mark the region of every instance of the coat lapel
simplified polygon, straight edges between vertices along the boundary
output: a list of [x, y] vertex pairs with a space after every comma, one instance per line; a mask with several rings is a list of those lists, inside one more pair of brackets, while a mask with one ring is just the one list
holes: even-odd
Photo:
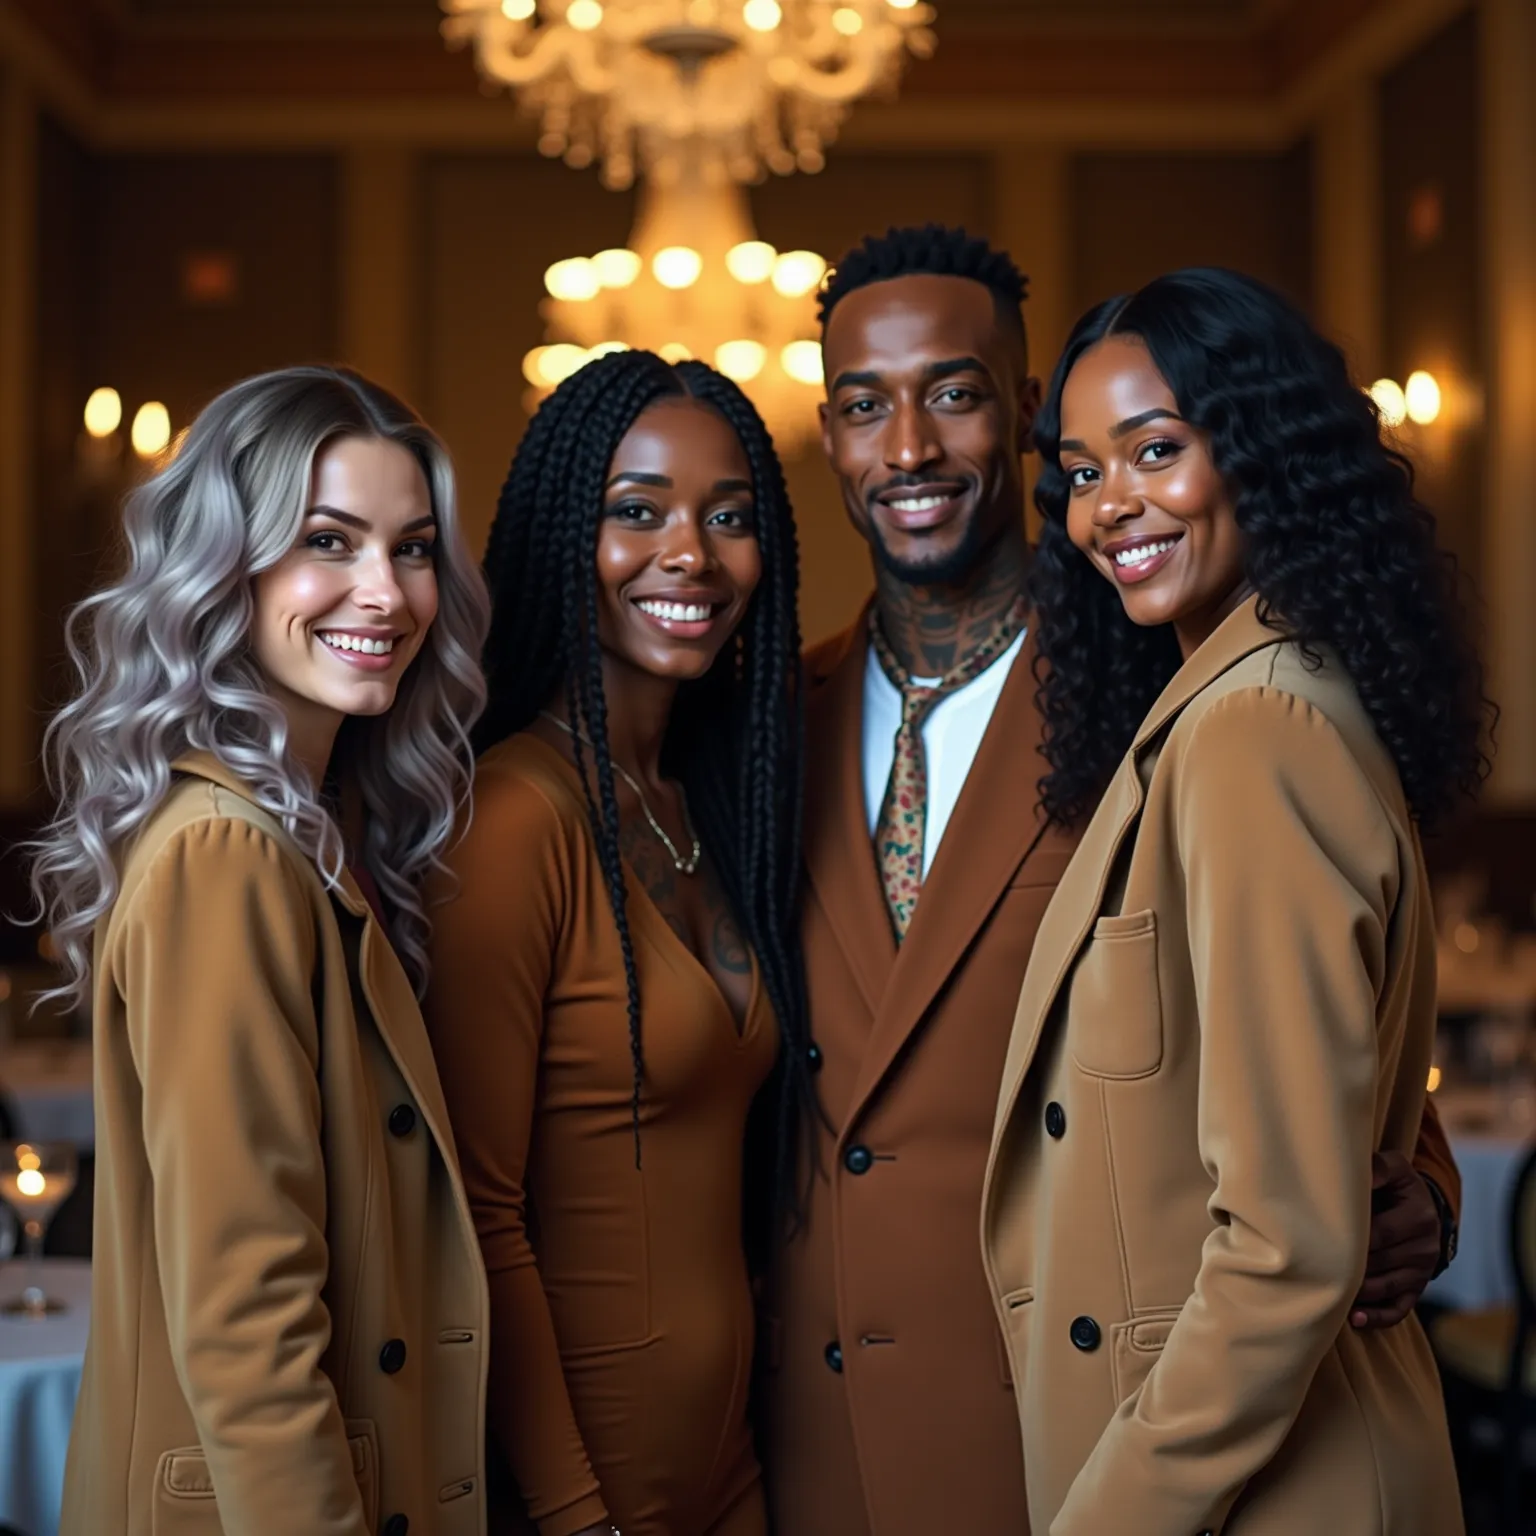
[[896, 947], [874, 857], [863, 788], [863, 690], [868, 647], [863, 640], [866, 615], [862, 613], [847, 636], [843, 654], [807, 701], [807, 758], [805, 857], [808, 875], [871, 1015], [878, 1013], [896, 957]]
[[[920, 895], [910, 927], [896, 955], [861, 1071], [855, 1096], [855, 1113], [875, 1090], [974, 941], [1021, 864], [1048, 825], [1038, 806], [1037, 784], [1046, 766], [1040, 753], [1042, 729], [1034, 698], [1034, 640], [1028, 634], [1006, 681]], [[873, 856], [867, 832], [864, 839], [865, 858], [873, 871]]]
[[1105, 892], [1121, 846], [1140, 813], [1145, 793], [1139, 761], [1186, 705], [1231, 667], [1256, 650], [1282, 643], [1284, 637], [1258, 619], [1257, 598], [1250, 598], [1229, 616], [1173, 677], [1149, 712], [1098, 807], [1042, 921], [1019, 1000], [1003, 1076], [992, 1153], [993, 1157], [1037, 1050], [1043, 1029], [1072, 965], [1102, 911]]
[[[344, 869], [338, 883], [327, 891], [333, 903], [362, 924], [358, 964], [364, 994], [380, 1034], [436, 1138], [452, 1157], [454, 1147], [445, 1103], [420, 1008], [408, 978], [386, 934], [380, 928], [373, 911], [350, 872]], [[249, 785], [211, 752], [190, 752], [173, 763], [173, 771], [205, 779], [255, 805]]]

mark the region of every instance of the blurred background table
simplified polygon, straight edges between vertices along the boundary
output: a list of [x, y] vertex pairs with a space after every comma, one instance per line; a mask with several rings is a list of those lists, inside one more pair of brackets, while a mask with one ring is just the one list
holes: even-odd
[[[0, 1492], [0, 1523], [10, 1524], [26, 1536], [57, 1536], [65, 1461], [90, 1317], [90, 1264], [76, 1259], [47, 1259], [41, 1265], [44, 1289], [67, 1305], [65, 1310], [40, 1321], [0, 1315]], [[0, 1266], [0, 1298], [8, 1299], [23, 1288], [25, 1265], [16, 1261]]]
[[16, 1040], [0, 1045], [0, 1105], [10, 1112], [14, 1138], [41, 1141], [68, 1141], [83, 1149], [94, 1147], [91, 1046], [88, 1041], [75, 1039]]

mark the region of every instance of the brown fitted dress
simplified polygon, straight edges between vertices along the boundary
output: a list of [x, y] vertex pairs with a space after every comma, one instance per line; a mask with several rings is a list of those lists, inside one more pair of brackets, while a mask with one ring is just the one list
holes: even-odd
[[490, 1431], [521, 1492], [522, 1508], [491, 1506], [491, 1531], [564, 1536], [609, 1519], [628, 1536], [764, 1536], [767, 1518], [746, 1413], [753, 1344], [753, 1309], [742, 1245], [742, 1152], [749, 1105], [777, 1058], [777, 1028], [754, 962], [751, 1002], [741, 1029], [710, 973], [668, 925], [628, 868], [628, 912], [640, 985], [645, 1068], [639, 1169], [631, 1118], [632, 1068], [621, 952], [579, 778], [559, 752], [526, 733], [491, 748], [478, 765], [472, 822], [450, 857], [444, 904], [433, 909], [432, 979], [426, 1012], [491, 1287]]

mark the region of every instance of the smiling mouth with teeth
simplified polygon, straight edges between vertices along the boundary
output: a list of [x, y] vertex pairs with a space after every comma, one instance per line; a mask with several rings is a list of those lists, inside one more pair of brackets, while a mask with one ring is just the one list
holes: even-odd
[[906, 513], [919, 513], [931, 510], [944, 505], [955, 498], [950, 493], [941, 495], [928, 495], [912, 498], [885, 497], [885, 504], [896, 510]]
[[639, 600], [636, 604], [642, 611], [656, 618], [673, 622], [695, 623], [709, 620], [714, 614], [716, 605], [684, 604], [652, 600]]
[[1113, 556], [1114, 563], [1123, 568], [1138, 566], [1172, 549], [1177, 542], [1177, 538], [1171, 538], [1119, 551]]
[[338, 632], [320, 632], [320, 640], [333, 649], [371, 655], [387, 655], [392, 653], [395, 643], [395, 636], [384, 639], [371, 639]]

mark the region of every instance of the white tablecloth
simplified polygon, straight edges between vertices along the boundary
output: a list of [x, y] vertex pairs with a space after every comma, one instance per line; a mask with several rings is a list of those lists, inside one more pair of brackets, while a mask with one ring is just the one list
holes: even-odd
[[[39, 1321], [0, 1315], [0, 1523], [9, 1523], [27, 1536], [57, 1536], [65, 1460], [90, 1318], [90, 1264], [79, 1260], [48, 1259], [41, 1266], [45, 1291], [67, 1304], [67, 1310]], [[0, 1267], [0, 1302], [18, 1294], [26, 1282], [26, 1266], [19, 1259]]]
[[19, 1041], [0, 1046], [0, 1090], [18, 1119], [17, 1132], [24, 1139], [68, 1141], [83, 1149], [94, 1147], [91, 1046], [87, 1041], [65, 1040], [57, 1041]]
[[1426, 1300], [1460, 1310], [1478, 1310], [1511, 1304], [1515, 1299], [1515, 1281], [1509, 1254], [1510, 1203], [1515, 1179], [1531, 1145], [1525, 1139], [1511, 1135], [1451, 1134], [1449, 1140], [1462, 1177], [1462, 1205], [1457, 1257], [1445, 1272], [1428, 1286]]

